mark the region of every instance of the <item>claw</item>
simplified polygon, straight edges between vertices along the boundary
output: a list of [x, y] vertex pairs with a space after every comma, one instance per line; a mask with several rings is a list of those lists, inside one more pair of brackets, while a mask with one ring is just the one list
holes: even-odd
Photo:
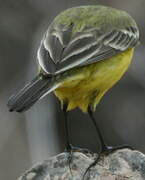
[[76, 152], [80, 152], [84, 154], [93, 154], [93, 152], [87, 149], [82, 148], [73, 146], [71, 144], [67, 144], [65, 151], [66, 152], [68, 153], [68, 164], [71, 175], [73, 176], [71, 164], [73, 159], [73, 153]]
[[72, 159], [73, 155], [71, 150], [69, 153], [68, 151], [68, 157], [67, 162], [68, 160], [68, 165], [71, 176], [73, 176], [72, 168], [71, 167]]
[[91, 165], [90, 163], [90, 165], [86, 170], [83, 176], [82, 180], [85, 180], [85, 176], [87, 175], [91, 168], [95, 166], [98, 162], [100, 159], [101, 155], [108, 155], [114, 153], [115, 151], [127, 148], [128, 149], [134, 150], [134, 148], [128, 145], [125, 145], [121, 146], [114, 147], [110, 146], [104, 146], [101, 151], [98, 155], [98, 156], [94, 161]]
[[88, 167], [83, 175], [83, 176], [82, 180], [85, 180], [85, 178], [92, 167], [93, 167], [97, 164], [100, 159], [101, 156], [101, 152], [97, 157], [92, 164], [91, 163], [89, 167]]
[[110, 146], [106, 146], [105, 149], [102, 150], [102, 154], [108, 155], [113, 153], [118, 150], [124, 149], [128, 148], [126, 149], [134, 150], [134, 148], [128, 145], [123, 145], [114, 147]]

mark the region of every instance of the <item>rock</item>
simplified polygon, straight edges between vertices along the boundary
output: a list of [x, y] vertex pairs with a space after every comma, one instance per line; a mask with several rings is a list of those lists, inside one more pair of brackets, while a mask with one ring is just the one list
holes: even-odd
[[[122, 149], [108, 155], [102, 155], [98, 163], [93, 167], [89, 170], [84, 179], [87, 180], [141, 180], [145, 180], [145, 155], [138, 151], [127, 149]], [[72, 161], [69, 168], [68, 161], [68, 153], [65, 152], [52, 157], [47, 160], [43, 162], [33, 166], [30, 170], [26, 171], [19, 179], [20, 180], [82, 180], [85, 172], [88, 167], [94, 160], [97, 156], [97, 154], [86, 153], [86, 154], [79, 152], [74, 152], [73, 155]]]

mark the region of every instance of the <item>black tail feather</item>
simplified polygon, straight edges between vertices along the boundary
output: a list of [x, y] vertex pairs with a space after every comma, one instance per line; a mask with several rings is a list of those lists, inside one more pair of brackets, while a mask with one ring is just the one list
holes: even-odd
[[51, 77], [46, 77], [44, 78], [39, 75], [36, 77], [30, 82], [22, 89], [15, 95], [11, 96], [9, 100], [8, 101], [8, 105], [9, 111], [13, 111], [22, 112], [27, 110], [38, 100], [48, 91], [50, 90], [54, 83], [53, 82]]

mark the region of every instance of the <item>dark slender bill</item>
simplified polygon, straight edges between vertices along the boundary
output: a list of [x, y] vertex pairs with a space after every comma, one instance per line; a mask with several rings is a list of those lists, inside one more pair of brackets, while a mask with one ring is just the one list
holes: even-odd
[[38, 100], [48, 91], [51, 89], [53, 82], [51, 77], [43, 78], [39, 75], [36, 77], [30, 82], [22, 89], [15, 95], [11, 96], [9, 100], [8, 101], [8, 105], [9, 111], [13, 111], [22, 112], [27, 110]]

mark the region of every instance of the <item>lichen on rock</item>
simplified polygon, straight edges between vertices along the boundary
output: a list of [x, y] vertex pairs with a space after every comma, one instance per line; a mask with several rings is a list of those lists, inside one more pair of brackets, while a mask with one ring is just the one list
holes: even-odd
[[[93, 167], [88, 172], [85, 177], [85, 180], [140, 180], [145, 180], [145, 155], [138, 151], [127, 149], [122, 149], [108, 155], [102, 155], [98, 163]], [[43, 162], [33, 166], [30, 170], [26, 171], [19, 179], [20, 180], [82, 180], [84, 174], [86, 170], [89, 166], [94, 160], [97, 156], [97, 154], [93, 153], [89, 153], [85, 154], [80, 152], [75, 152], [74, 151], [72, 160], [70, 165], [69, 167], [68, 160], [68, 153], [64, 152], [48, 159]]]

